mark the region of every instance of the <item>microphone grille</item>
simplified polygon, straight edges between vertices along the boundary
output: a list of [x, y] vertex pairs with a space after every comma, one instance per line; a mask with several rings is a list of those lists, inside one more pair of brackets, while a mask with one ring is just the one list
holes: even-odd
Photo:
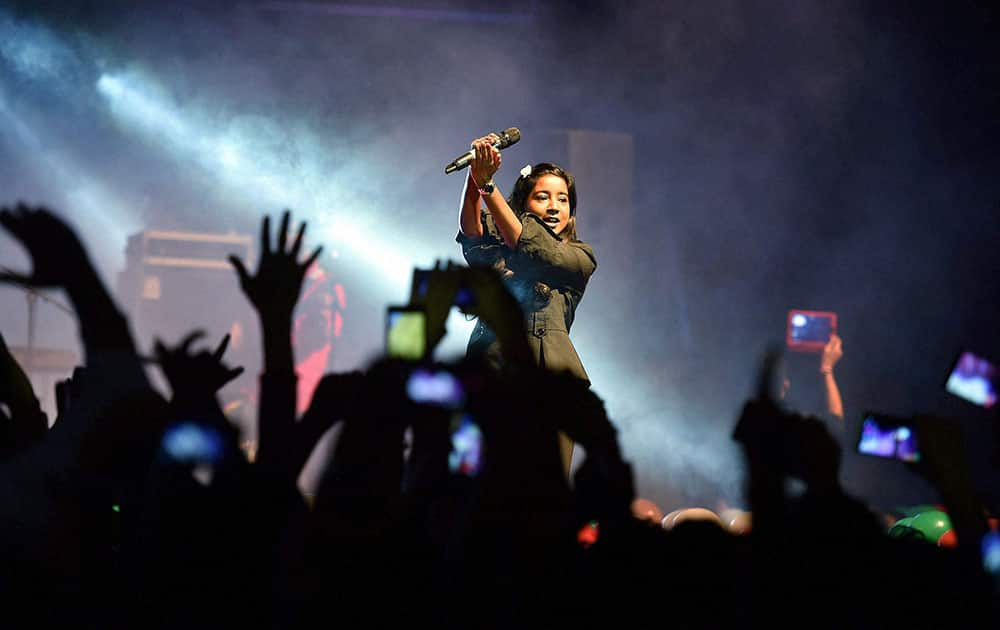
[[501, 134], [503, 142], [503, 148], [508, 147], [518, 142], [521, 137], [521, 133], [519, 129], [515, 127], [511, 127], [504, 130]]

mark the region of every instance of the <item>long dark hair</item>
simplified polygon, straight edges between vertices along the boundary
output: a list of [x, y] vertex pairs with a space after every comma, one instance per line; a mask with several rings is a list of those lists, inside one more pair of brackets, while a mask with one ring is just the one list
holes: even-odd
[[526, 176], [522, 175], [515, 181], [514, 186], [507, 200], [508, 204], [516, 214], [521, 215], [525, 212], [526, 203], [539, 178], [546, 175], [554, 175], [563, 179], [567, 185], [570, 207], [570, 217], [566, 227], [559, 236], [563, 239], [571, 242], [578, 241], [576, 229], [576, 208], [577, 198], [574, 178], [572, 174], [555, 164], [546, 162], [542, 162], [532, 166], [530, 173]]

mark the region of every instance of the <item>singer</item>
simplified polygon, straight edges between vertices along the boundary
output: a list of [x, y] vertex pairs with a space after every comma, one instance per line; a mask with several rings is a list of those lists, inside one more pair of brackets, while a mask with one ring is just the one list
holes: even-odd
[[[499, 136], [491, 134], [471, 142], [475, 154], [470, 163], [461, 202], [460, 231], [456, 240], [462, 247], [464, 257], [470, 265], [488, 265], [498, 269], [525, 311], [526, 331], [536, 362], [545, 369], [568, 372], [590, 385], [590, 381], [569, 335], [577, 307], [582, 299], [589, 279], [596, 269], [596, 258], [592, 248], [578, 238], [576, 228], [576, 190], [573, 175], [556, 165], [544, 162], [523, 167], [510, 195], [506, 200], [496, 187], [494, 176], [502, 164], [501, 153], [496, 147]], [[467, 347], [467, 357], [481, 359], [497, 367], [503, 363], [495, 334], [479, 321], [473, 331]], [[568, 475], [573, 449], [572, 441], [560, 435], [564, 468]]]

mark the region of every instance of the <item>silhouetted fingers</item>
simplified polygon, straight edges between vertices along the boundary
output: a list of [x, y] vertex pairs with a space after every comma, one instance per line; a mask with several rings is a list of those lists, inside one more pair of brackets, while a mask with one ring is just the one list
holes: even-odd
[[168, 355], [168, 351], [164, 343], [158, 338], [154, 338], [153, 347], [154, 353], [157, 359], [162, 363], [163, 359]]
[[265, 216], [262, 221], [260, 237], [262, 257], [271, 254], [270, 229], [270, 216]]
[[246, 286], [249, 279], [249, 275], [241, 259], [231, 254], [228, 259], [237, 273], [241, 286]]
[[32, 276], [25, 275], [12, 272], [0, 272], [0, 283], [17, 284], [32, 286], [35, 284]]
[[231, 336], [228, 332], [222, 339], [220, 343], [212, 354], [213, 358], [217, 361], [221, 360], [229, 344]]
[[33, 207], [23, 202], [18, 202], [16, 205], [16, 211], [20, 214], [25, 215], [42, 211], [48, 213], [48, 210], [42, 207]]
[[69, 396], [69, 380], [61, 380], [56, 382], [55, 387], [55, 400], [57, 408], [57, 416], [63, 416], [68, 406], [67, 404]]
[[306, 227], [306, 222], [303, 221], [300, 225], [290, 251], [290, 254], [293, 259], [297, 259], [299, 254]]
[[278, 240], [276, 246], [276, 251], [284, 253], [286, 251], [287, 243], [288, 230], [290, 219], [290, 211], [286, 209], [282, 214], [281, 222], [279, 227]]
[[25, 232], [23, 211], [20, 210], [20, 205], [17, 210], [11, 210], [7, 208], [0, 210], [0, 224], [14, 237], [18, 240], [23, 242], [25, 239]]
[[323, 246], [318, 246], [308, 258], [303, 262], [302, 267], [303, 269], [307, 269], [314, 263], [321, 253], [323, 249]]
[[177, 349], [185, 354], [190, 354], [190, 347], [195, 341], [205, 336], [205, 330], [195, 330], [184, 337]]

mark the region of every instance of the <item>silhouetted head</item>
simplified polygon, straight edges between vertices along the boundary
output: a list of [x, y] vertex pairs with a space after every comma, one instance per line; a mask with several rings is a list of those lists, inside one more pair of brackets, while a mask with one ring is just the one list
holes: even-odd
[[660, 507], [652, 501], [645, 498], [639, 497], [634, 499], [631, 505], [631, 510], [634, 517], [638, 519], [652, 523], [659, 526], [664, 516]]

